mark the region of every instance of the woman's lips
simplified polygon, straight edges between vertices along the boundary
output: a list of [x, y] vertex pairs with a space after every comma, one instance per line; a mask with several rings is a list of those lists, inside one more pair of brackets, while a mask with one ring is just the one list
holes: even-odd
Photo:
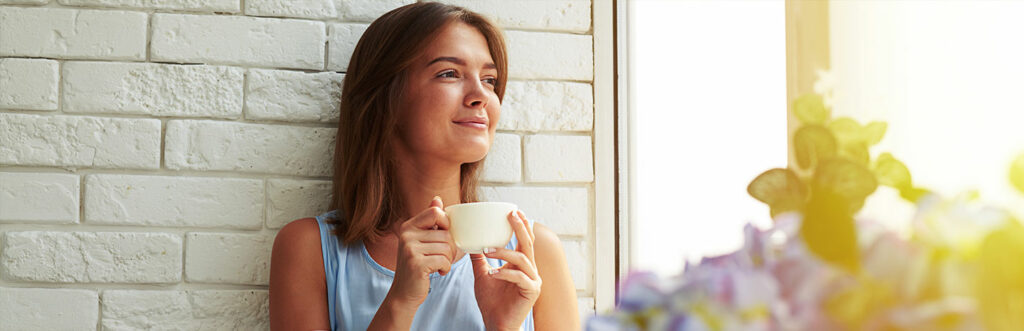
[[459, 125], [470, 128], [481, 129], [485, 130], [487, 129], [487, 125], [483, 123], [473, 122], [454, 122]]

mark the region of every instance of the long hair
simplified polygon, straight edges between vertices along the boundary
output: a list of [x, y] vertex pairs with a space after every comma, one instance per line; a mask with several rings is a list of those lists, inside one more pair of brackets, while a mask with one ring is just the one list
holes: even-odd
[[[490, 53], [498, 72], [495, 90], [499, 100], [503, 100], [508, 70], [506, 45], [501, 31], [485, 17], [460, 7], [429, 2], [406, 5], [393, 10], [376, 19], [361, 36], [354, 50], [344, 79], [336, 144], [331, 209], [338, 209], [337, 219], [328, 220], [336, 229], [335, 235], [346, 245], [361, 240], [375, 240], [385, 235], [391, 225], [407, 212], [397, 189], [395, 163], [391, 150], [397, 126], [398, 108], [402, 99], [406, 72], [442, 28], [451, 22], [461, 22], [477, 28], [486, 39]], [[463, 202], [477, 202], [478, 172], [484, 160], [462, 164], [460, 168], [460, 197]]]

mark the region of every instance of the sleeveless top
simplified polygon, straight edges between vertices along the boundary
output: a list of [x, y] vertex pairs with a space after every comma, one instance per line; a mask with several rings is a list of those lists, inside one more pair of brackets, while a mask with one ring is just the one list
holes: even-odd
[[[395, 273], [374, 261], [361, 241], [347, 246], [342, 245], [333, 233], [334, 226], [325, 221], [336, 217], [336, 210], [315, 217], [319, 226], [326, 281], [331, 330], [366, 330], [390, 289]], [[429, 275], [431, 289], [425, 300], [419, 307], [413, 319], [411, 330], [486, 330], [475, 297], [473, 267], [468, 253], [453, 263], [449, 274], [442, 276], [436, 272]], [[534, 330], [532, 309], [524, 320], [521, 330], [528, 331]], [[487, 258], [488, 263], [494, 268], [502, 266], [505, 261]], [[515, 249], [517, 242], [514, 232], [512, 238], [505, 248]], [[528, 220], [531, 227], [534, 221]]]

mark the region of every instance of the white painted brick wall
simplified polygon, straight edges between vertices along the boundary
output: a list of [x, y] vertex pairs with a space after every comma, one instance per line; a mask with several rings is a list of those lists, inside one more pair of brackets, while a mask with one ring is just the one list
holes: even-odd
[[361, 35], [367, 28], [369, 24], [339, 23], [329, 25], [329, 30], [328, 53], [329, 57], [328, 64], [328, 69], [334, 71], [346, 71], [349, 63], [351, 59], [351, 55], [355, 48]]
[[[524, 140], [525, 158], [525, 178], [527, 182], [592, 182], [594, 178], [593, 174], [592, 149], [592, 136], [577, 136], [547, 135], [528, 135]], [[568, 162], [564, 160], [571, 160], [574, 162]]]
[[267, 227], [271, 229], [281, 228], [289, 222], [298, 219], [318, 215], [328, 209], [330, 201], [332, 182], [328, 180], [303, 180], [281, 179], [267, 179]]
[[496, 133], [492, 146], [486, 157], [481, 177], [482, 181], [514, 183], [521, 181], [522, 176], [521, 137], [514, 134]]
[[442, 0], [441, 2], [459, 6], [488, 15], [500, 25], [524, 29], [550, 31], [560, 31], [578, 33], [584, 33], [589, 31], [591, 27], [591, 3], [587, 0]]
[[95, 291], [74, 289], [4, 288], [0, 288], [0, 326], [5, 330], [95, 330], [97, 322], [99, 309], [98, 295]]
[[331, 72], [309, 73], [291, 71], [254, 69], [249, 71], [246, 77], [245, 99], [245, 115], [246, 119], [304, 122], [338, 122], [339, 110], [344, 74]]
[[79, 219], [80, 183], [78, 175], [50, 173], [0, 173], [0, 223], [31, 223], [35, 224], [48, 223], [76, 223]]
[[164, 233], [19, 231], [6, 233], [3, 240], [2, 266], [3, 278], [11, 280], [65, 283], [175, 283], [181, 281], [182, 255], [182, 241], [180, 236]]
[[105, 290], [102, 294], [102, 326], [104, 330], [139, 330], [162, 329], [193, 330], [265, 330], [269, 328], [268, 309], [268, 294], [266, 290], [207, 290], [183, 291], [120, 290]]
[[[385, 12], [416, 0], [0, 0], [0, 329], [226, 329], [267, 330], [269, 251], [276, 231], [291, 220], [323, 214], [329, 203], [334, 143], [342, 83], [353, 48], [369, 22]], [[444, 0], [486, 14], [505, 28], [510, 51], [511, 75], [497, 136], [482, 174], [481, 198], [516, 202], [528, 216], [547, 225], [560, 235], [578, 292], [580, 317], [594, 312], [593, 146], [594, 108], [591, 3], [586, 0]]]
[[148, 9], [160, 9], [190, 11], [207, 12], [240, 13], [240, 3], [236, 0], [57, 0], [57, 2], [63, 5], [74, 6], [87, 6], [121, 8]]
[[154, 61], [188, 63], [217, 63], [266, 67], [274, 67], [318, 70], [323, 69], [326, 34], [324, 22], [301, 20], [230, 16], [162, 14], [153, 14], [152, 25], [151, 56]]
[[332, 0], [336, 4], [341, 19], [347, 21], [364, 22], [368, 23], [392, 9], [408, 4], [416, 2], [416, 0]]
[[502, 109], [502, 118], [499, 124], [499, 128], [504, 130], [543, 131], [591, 131], [593, 127], [593, 87], [589, 84], [566, 82], [538, 81], [510, 81], [507, 87], [506, 94]]
[[167, 122], [165, 155], [166, 165], [169, 169], [214, 170], [273, 173], [291, 175], [318, 176], [329, 176], [337, 128], [317, 128], [274, 125], [247, 124], [231, 122], [213, 121], [176, 120]]
[[317, 19], [330, 19], [336, 17], [338, 14], [333, 0], [313, 0], [291, 1], [261, 0], [247, 0], [245, 3], [245, 14], [253, 16], [287, 17]]
[[174, 116], [236, 118], [241, 117], [243, 100], [243, 69], [221, 66], [170, 65], [162, 64], [70, 61], [63, 65], [63, 103], [65, 112], [144, 114], [156, 116]]
[[273, 240], [271, 236], [260, 234], [197, 233], [188, 233], [186, 237], [187, 248], [185, 258], [185, 272], [186, 280], [191, 282], [259, 285], [267, 285], [269, 280], [269, 271], [271, 251]]
[[258, 179], [190, 177], [134, 175], [88, 175], [85, 179], [84, 215], [86, 224], [140, 225], [162, 227], [204, 227], [250, 229], [259, 229], [262, 225], [264, 193], [263, 181]]
[[139, 12], [119, 11], [78, 10], [51, 8], [30, 8], [0, 7], [0, 56], [47, 57], [73, 59], [138, 60], [145, 60], [146, 48], [147, 14]]
[[83, 167], [138, 169], [159, 169], [160, 153], [160, 121], [155, 119], [90, 117], [52, 115], [52, 116], [0, 113], [0, 124], [3, 128], [0, 132], [0, 164], [28, 165], [32, 166]]
[[58, 100], [59, 65], [57, 61], [50, 60], [36, 59], [2, 58], [0, 62], [0, 108], [11, 108], [31, 110], [57, 110]]

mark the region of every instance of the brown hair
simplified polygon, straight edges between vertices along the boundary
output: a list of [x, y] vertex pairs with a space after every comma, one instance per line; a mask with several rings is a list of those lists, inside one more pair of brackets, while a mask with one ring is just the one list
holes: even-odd
[[[406, 71], [442, 27], [453, 22], [461, 22], [477, 28], [484, 36], [498, 73], [495, 88], [499, 101], [503, 99], [507, 77], [507, 52], [501, 31], [485, 17], [460, 7], [429, 2], [406, 5], [393, 10], [376, 19], [362, 35], [353, 52], [344, 81], [340, 109], [339, 128], [336, 141], [331, 209], [338, 209], [337, 219], [327, 221], [336, 227], [335, 235], [346, 244], [362, 240], [375, 240], [385, 235], [391, 225], [407, 211], [397, 192], [394, 161], [390, 149], [396, 131], [398, 110], [402, 97]], [[462, 202], [477, 202], [478, 169], [483, 165], [481, 161], [461, 165], [460, 195]]]

